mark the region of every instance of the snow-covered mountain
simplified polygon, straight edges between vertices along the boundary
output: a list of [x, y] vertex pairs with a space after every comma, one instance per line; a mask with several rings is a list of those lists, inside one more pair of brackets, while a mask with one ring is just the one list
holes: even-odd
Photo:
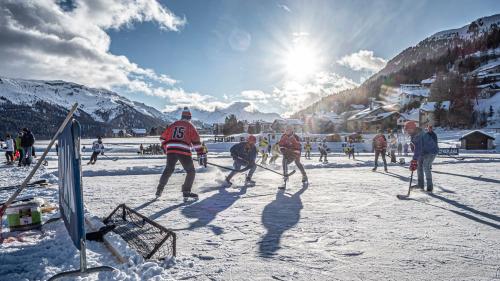
[[404, 50], [389, 61], [385, 67], [380, 71], [367, 80], [368, 81], [374, 80], [380, 76], [389, 74], [400, 70], [405, 67], [413, 64], [424, 59], [432, 59], [444, 54], [453, 47], [462, 45], [466, 41], [473, 40], [489, 32], [494, 28], [500, 28], [500, 14], [496, 14], [494, 15], [480, 18], [460, 28], [441, 31], [430, 36], [421, 41], [415, 46], [410, 47]]
[[[58, 81], [29, 80], [0, 77], [0, 131], [12, 133], [23, 127], [33, 128], [34, 132], [40, 136], [47, 137], [51, 135], [56, 128], [45, 129], [46, 126], [56, 124], [63, 119], [67, 111], [75, 102], [79, 102], [79, 108], [77, 113], [78, 119], [84, 128], [83, 132], [84, 136], [91, 136], [109, 134], [112, 128], [143, 128], [162, 127], [180, 117], [182, 109], [169, 112], [162, 112], [146, 104], [130, 100], [112, 91], [87, 87], [79, 84], [56, 80]], [[256, 121], [260, 120], [272, 122], [281, 116], [274, 113], [263, 113], [251, 108], [251, 104], [244, 102], [236, 102], [224, 108], [216, 108], [212, 111], [191, 108], [193, 119], [197, 125], [210, 125], [214, 123], [224, 122], [226, 115], [235, 114], [239, 120]]]
[[91, 88], [74, 83], [62, 81], [50, 81], [15, 79], [0, 77], [0, 124], [2, 131], [13, 132], [21, 127], [27, 126], [44, 136], [52, 134], [42, 127], [57, 124], [57, 119], [64, 118], [65, 112], [76, 102], [80, 103], [77, 115], [84, 128], [83, 135], [107, 134], [113, 128], [149, 128], [162, 126], [170, 120], [161, 112], [142, 103], [132, 101], [114, 92], [108, 90]]
[[[250, 103], [246, 102], [235, 102], [224, 108], [216, 108], [212, 111], [209, 111], [195, 108], [191, 108], [190, 111], [191, 111], [193, 120], [198, 120], [204, 123], [212, 124], [215, 123], [223, 123], [226, 116], [233, 114], [237, 117], [238, 120], [257, 121], [264, 121], [271, 122], [276, 119], [280, 118], [280, 115], [275, 113], [264, 113], [252, 108]], [[178, 108], [177, 110], [169, 112], [165, 112], [166, 115], [173, 119], [178, 118], [181, 114], [183, 108]]]
[[34, 104], [39, 101], [43, 101], [65, 108], [69, 109], [75, 102], [79, 102], [79, 109], [90, 115], [95, 121], [102, 122], [109, 122], [116, 118], [122, 111], [124, 107], [128, 107], [148, 116], [155, 118], [163, 119], [164, 115], [160, 111], [141, 103], [132, 101], [109, 90], [91, 88], [74, 83], [62, 81], [49, 81], [33, 80], [13, 79], [0, 77], [0, 104], [9, 101], [14, 104]]

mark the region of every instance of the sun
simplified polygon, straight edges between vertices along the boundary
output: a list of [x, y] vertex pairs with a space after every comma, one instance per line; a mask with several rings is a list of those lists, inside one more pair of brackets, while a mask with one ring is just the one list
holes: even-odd
[[286, 53], [284, 57], [284, 61], [286, 72], [291, 77], [298, 79], [304, 79], [312, 75], [318, 70], [319, 62], [318, 56], [313, 48], [305, 44], [294, 44]]

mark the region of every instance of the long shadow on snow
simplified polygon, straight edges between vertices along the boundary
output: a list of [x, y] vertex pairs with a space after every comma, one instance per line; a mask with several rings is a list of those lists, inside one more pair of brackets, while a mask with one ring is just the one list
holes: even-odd
[[481, 181], [485, 182], [492, 183], [500, 184], [500, 180], [499, 180], [488, 178], [473, 176], [466, 175], [460, 174], [456, 174], [447, 172], [437, 171], [433, 171], [433, 173], [449, 175], [455, 176], [468, 178], [474, 180]]
[[[410, 177], [409, 176], [407, 177], [391, 172], [378, 172], [378, 173], [396, 178], [400, 180], [405, 182], [409, 182], [410, 181]], [[438, 185], [434, 185], [445, 193], [454, 193], [456, 192], [445, 188]], [[415, 184], [417, 180], [417, 176], [415, 174], [413, 180]]]
[[[449, 199], [439, 195], [431, 193], [428, 193], [429, 196], [442, 201], [449, 204], [461, 209], [484, 217], [495, 221], [500, 223], [500, 217], [495, 215], [480, 211], [451, 199]], [[439, 206], [429, 203], [421, 201], [416, 199], [411, 198], [409, 199], [418, 202], [438, 208], [449, 211], [458, 215], [462, 216], [466, 218], [498, 229], [500, 229], [500, 225], [492, 222], [487, 221], [483, 219], [461, 211], [454, 210]]]
[[284, 190], [279, 190], [274, 201], [270, 203], [264, 208], [262, 216], [262, 222], [267, 231], [266, 235], [259, 242], [259, 254], [263, 257], [272, 257], [280, 248], [281, 238], [284, 232], [294, 227], [300, 220], [300, 213], [303, 206], [300, 196], [304, 193], [308, 186], [304, 186], [304, 187], [291, 196], [286, 195]]
[[[148, 215], [149, 219], [154, 220], [174, 210], [183, 206], [186, 206], [190, 204], [190, 202], [183, 202], [166, 208], [161, 210], [160, 211], [149, 216]], [[137, 208], [134, 209], [136, 210], [142, 206], [142, 205]]]
[[[126, 169], [94, 170], [84, 170], [82, 174], [84, 178], [85, 177], [92, 177], [115, 176], [119, 176], [142, 175], [153, 175], [162, 174], [165, 168], [165, 165], [155, 165], [154, 167], [142, 166], [137, 166], [127, 167]], [[203, 167], [196, 168], [196, 173], [205, 173], [211, 170]], [[183, 168], [179, 167], [174, 169], [174, 174], [185, 173]], [[57, 171], [52, 173], [57, 176]]]
[[222, 187], [219, 188], [217, 193], [198, 202], [189, 205], [182, 210], [182, 214], [186, 217], [191, 218], [196, 218], [197, 220], [191, 223], [187, 228], [178, 230], [191, 230], [207, 226], [209, 226], [216, 236], [222, 234], [223, 230], [221, 227], [209, 225], [216, 217], [221, 212], [227, 209], [231, 206], [247, 192], [247, 186], [243, 186], [238, 192], [228, 192], [226, 188]]

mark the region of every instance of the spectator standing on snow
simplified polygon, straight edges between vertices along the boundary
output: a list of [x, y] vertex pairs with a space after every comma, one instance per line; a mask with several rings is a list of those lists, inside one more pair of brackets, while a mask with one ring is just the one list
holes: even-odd
[[418, 180], [417, 185], [412, 187], [417, 188], [424, 189], [424, 173], [425, 175], [425, 180], [427, 184], [427, 192], [433, 192], [433, 186], [431, 166], [438, 152], [438, 146], [432, 135], [424, 132], [418, 127], [414, 121], [408, 121], [405, 125], [405, 130], [411, 137], [412, 144], [414, 145], [414, 153], [413, 158], [410, 164], [410, 170], [413, 171], [417, 170]]
[[139, 149], [139, 153], [142, 155], [144, 155], [144, 147], [142, 143], [141, 142]]
[[385, 136], [382, 131], [383, 130], [378, 130], [376, 135], [373, 139], [372, 144], [375, 154], [375, 165], [372, 171], [376, 171], [378, 166], [378, 160], [379, 156], [381, 156], [384, 164], [384, 169], [387, 173], [386, 151], [387, 147], [387, 140]]
[[391, 163], [397, 163], [396, 155], [397, 145], [397, 141], [396, 137], [392, 136], [390, 140], [390, 151]]
[[15, 140], [15, 144], [16, 154], [19, 160], [18, 162], [18, 166], [20, 166], [22, 165], [22, 161], [24, 157], [24, 152], [21, 143], [22, 135], [22, 131], [20, 131], [17, 136]]
[[7, 161], [7, 165], [12, 165], [14, 162], [14, 153], [15, 149], [14, 140], [12, 139], [10, 134], [7, 134], [6, 137], [5, 143], [6, 145], [5, 150], [5, 154]]
[[[256, 183], [251, 179], [257, 167], [255, 162], [257, 155], [256, 140], [256, 136], [250, 135], [247, 140], [234, 145], [230, 149], [231, 156], [234, 161], [233, 166], [235, 170], [240, 170], [242, 166], [249, 169], [249, 171], [246, 177], [245, 182], [246, 185], [253, 185]], [[232, 184], [231, 180], [234, 175], [239, 172], [235, 171], [231, 171], [225, 179], [226, 186], [231, 186]]]
[[30, 165], [32, 161], [32, 147], [34, 144], [35, 140], [34, 136], [31, 131], [27, 128], [22, 128], [23, 134], [21, 138], [21, 145], [23, 149], [24, 153], [22, 161], [22, 164], [25, 166]]
[[324, 160], [323, 163], [328, 163], [327, 156], [329, 148], [328, 147], [326, 141], [326, 139], [323, 139], [318, 145], [318, 149], [320, 153], [319, 163], [320, 161], [321, 163], [324, 156]]
[[200, 137], [196, 129], [190, 121], [191, 119], [191, 113], [187, 107], [184, 107], [181, 115], [181, 119], [168, 126], [161, 136], [163, 150], [165, 151], [167, 159], [166, 167], [163, 172], [157, 187], [156, 198], [160, 197], [170, 177], [174, 172], [176, 163], [179, 161], [186, 172], [186, 177], [182, 189], [183, 196], [185, 200], [189, 198], [197, 199], [198, 195], [191, 192], [196, 173], [193, 163], [191, 148], [196, 151], [198, 158], [206, 157], [202, 151]]
[[87, 164], [87, 165], [92, 164], [93, 166], [96, 162], [99, 154], [104, 155], [104, 146], [102, 141], [102, 137], [98, 137], [98, 139], [92, 143], [92, 154], [90, 160]]
[[432, 125], [428, 125], [427, 128], [427, 135], [428, 133], [437, 145], [438, 143], [438, 138], [436, 134], [433, 130], [433, 126]]
[[402, 153], [403, 147], [402, 143], [398, 141], [398, 149], [397, 147], [398, 152], [398, 156], [402, 156]]
[[347, 143], [348, 157], [350, 160], [351, 156], [351, 154], [354, 161], [355, 159], [355, 146], [354, 142], [352, 138], [350, 138], [348, 144]]

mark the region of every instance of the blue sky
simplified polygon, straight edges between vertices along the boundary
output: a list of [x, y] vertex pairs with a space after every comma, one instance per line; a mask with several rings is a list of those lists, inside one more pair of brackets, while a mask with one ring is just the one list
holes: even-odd
[[[40, 3], [33, 5], [10, 3], [12, 11], [26, 10], [25, 14], [14, 15], [13, 20], [27, 28], [47, 33], [46, 42], [55, 35], [65, 44], [79, 44], [73, 54], [58, 44], [39, 56], [54, 56], [58, 71], [47, 70], [47, 66], [35, 67], [28, 53], [17, 60], [30, 65], [29, 70], [13, 67], [0, 70], [0, 74], [13, 76], [17, 74], [39, 79], [64, 79], [92, 86], [110, 88], [134, 100], [142, 101], [159, 109], [171, 109], [184, 104], [208, 108], [242, 100], [250, 102], [261, 111], [292, 112], [323, 96], [358, 84], [382, 67], [391, 58], [404, 49], [441, 30], [460, 27], [478, 18], [500, 12], [500, 2], [496, 0], [464, 1], [400, 1], [396, 0], [360, 1], [298, 1], [176, 0], [160, 1], [148, 6], [133, 0], [67, 1], [63, 13], [56, 12], [53, 5]], [[36, 19], [46, 23], [48, 27], [29, 25], [36, 13]], [[53, 55], [56, 48], [66, 51], [57, 56]], [[81, 28], [66, 26], [72, 21]], [[60, 29], [51, 28], [58, 24], [62, 25]], [[82, 56], [82, 50], [91, 54]], [[20, 40], [19, 45], [26, 44]]]

